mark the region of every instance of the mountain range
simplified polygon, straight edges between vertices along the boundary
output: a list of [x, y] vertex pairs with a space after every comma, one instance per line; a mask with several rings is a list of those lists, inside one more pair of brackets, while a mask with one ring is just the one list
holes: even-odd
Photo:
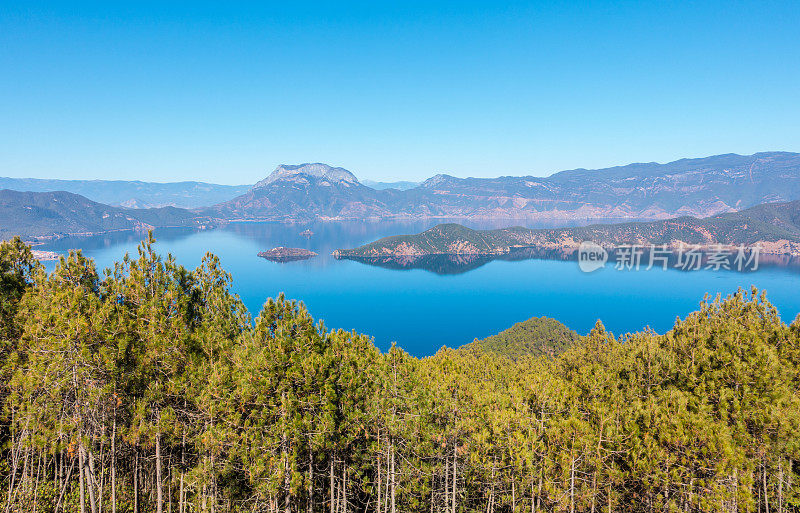
[[73, 180], [14, 178], [0, 177], [0, 189], [9, 189], [22, 192], [54, 192], [63, 191], [81, 195], [90, 200], [114, 206], [133, 208], [154, 208], [168, 206], [184, 208], [194, 208], [208, 206], [228, 200], [244, 193], [252, 187], [248, 185], [231, 186], [192, 181], [165, 183], [117, 180]]
[[[746, 156], [731, 154], [695, 159], [684, 159], [665, 164], [648, 163], [593, 170], [579, 169], [559, 172], [548, 177], [504, 176], [493, 178], [459, 178], [441, 173], [415, 186], [389, 183], [366, 185], [348, 170], [319, 163], [278, 166], [270, 175], [252, 186], [228, 186], [197, 182], [153, 183], [134, 181], [79, 181], [0, 178], [0, 187], [27, 192], [26, 196], [5, 193], [0, 232], [46, 237], [67, 233], [94, 233], [137, 223], [150, 226], [207, 226], [229, 221], [287, 221], [438, 218], [532, 220], [652, 220], [691, 216], [699, 218], [745, 209], [759, 204], [800, 200], [800, 153], [770, 152]], [[80, 216], [68, 205], [90, 204]], [[79, 194], [78, 198], [52, 195], [56, 192]], [[60, 224], [53, 221], [59, 217], [72, 221]], [[168, 206], [175, 210], [153, 210]]]
[[800, 153], [771, 152], [744, 156], [732, 154], [696, 159], [684, 159], [666, 164], [649, 163], [594, 170], [580, 169], [560, 172], [548, 177], [506, 176], [495, 178], [460, 178], [439, 174], [410, 189], [402, 190], [392, 188], [379, 190], [364, 185], [349, 171], [317, 163], [294, 166], [280, 166], [267, 178], [242, 195], [204, 210], [204, 214], [235, 220], [267, 220], [290, 221], [397, 218], [545, 219], [549, 220], [600, 219], [665, 219], [687, 215], [701, 217], [739, 210], [759, 204], [800, 199]]
[[129, 209], [111, 206], [95, 202], [79, 195], [67, 192], [21, 192], [0, 189], [0, 240], [5, 240], [17, 235], [27, 240], [38, 240], [54, 238], [69, 235], [86, 235], [125, 230], [145, 230], [155, 227], [184, 227], [207, 228], [215, 226], [219, 221], [205, 218], [194, 212], [174, 207], [166, 207], [146, 209]]
[[418, 186], [421, 182], [405, 181], [395, 181], [393, 182], [366, 180], [366, 179], [361, 181], [362, 184], [368, 187], [378, 190], [393, 189], [402, 190], [406, 190], [414, 188]]

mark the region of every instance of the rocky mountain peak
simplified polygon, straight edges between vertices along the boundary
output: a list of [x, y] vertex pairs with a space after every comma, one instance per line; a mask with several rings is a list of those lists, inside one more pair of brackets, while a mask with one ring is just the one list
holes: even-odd
[[254, 188], [261, 188], [279, 180], [291, 179], [303, 175], [313, 177], [319, 179], [326, 179], [331, 182], [345, 182], [351, 184], [355, 184], [359, 183], [357, 178], [349, 171], [340, 167], [332, 167], [326, 164], [320, 163], [306, 163], [298, 165], [280, 165], [266, 178], [255, 184]]
[[433, 175], [433, 177], [429, 178], [420, 184], [421, 187], [425, 187], [427, 188], [434, 187], [442, 183], [454, 178], [453, 176], [445, 174], [440, 174]]

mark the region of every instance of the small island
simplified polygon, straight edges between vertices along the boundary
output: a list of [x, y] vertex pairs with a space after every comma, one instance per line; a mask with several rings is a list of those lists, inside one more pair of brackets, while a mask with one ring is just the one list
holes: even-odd
[[307, 229], [303, 231], [298, 234], [305, 237], [310, 237], [314, 235], [314, 232], [309, 229]]
[[303, 248], [295, 248], [277, 247], [270, 250], [259, 252], [258, 256], [274, 262], [287, 262], [308, 259], [317, 256], [317, 253]]

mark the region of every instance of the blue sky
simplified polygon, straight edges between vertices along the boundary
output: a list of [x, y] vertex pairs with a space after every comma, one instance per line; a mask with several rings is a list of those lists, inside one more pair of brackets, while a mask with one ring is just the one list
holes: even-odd
[[464, 2], [192, 2], [0, 3], [0, 176], [136, 179], [157, 181], [200, 180], [221, 183], [254, 183], [280, 164], [319, 161], [346, 167], [362, 178], [419, 180], [442, 171], [459, 176], [544, 175], [563, 169], [601, 167], [639, 161], [668, 161], [684, 157], [777, 150], [800, 151], [800, 2]]

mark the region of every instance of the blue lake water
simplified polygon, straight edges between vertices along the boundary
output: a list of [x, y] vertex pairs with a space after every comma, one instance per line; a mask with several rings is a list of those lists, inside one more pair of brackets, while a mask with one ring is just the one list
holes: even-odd
[[[156, 230], [157, 247], [163, 254], [172, 253], [183, 266], [195, 267], [207, 251], [219, 255], [224, 268], [233, 275], [234, 288], [255, 317], [266, 299], [284, 291], [287, 297], [302, 300], [316, 319], [324, 319], [326, 327], [356, 330], [373, 336], [378, 347], [385, 349], [394, 341], [415, 356], [429, 356], [445, 345], [453, 348], [500, 331], [532, 316], [550, 316], [585, 335], [599, 318], [616, 335], [649, 327], [660, 333], [669, 330], [676, 318], [695, 310], [705, 294], [725, 294], [753, 285], [765, 290], [785, 321], [790, 323], [800, 311], [800, 268], [796, 266], [762, 266], [757, 272], [652, 270], [616, 271], [612, 265], [590, 274], [581, 272], [575, 261], [530, 259], [518, 261], [496, 260], [453, 269], [392, 269], [346, 260], [335, 260], [330, 254], [336, 248], [351, 248], [384, 236], [419, 232], [440, 222], [439, 220], [403, 222], [356, 222], [299, 224], [243, 223], [206, 231], [168, 229]], [[142, 234], [120, 233], [95, 237], [62, 239], [39, 247], [57, 252], [79, 247], [102, 268], [111, 266], [127, 252], [134, 254]], [[276, 246], [301, 247], [316, 251], [320, 256], [304, 261], [277, 263], [258, 258], [256, 253]], [[476, 229], [509, 226], [508, 221], [460, 222]], [[307, 227], [315, 233], [310, 239], [299, 235]], [[520, 223], [540, 228], [542, 223]]]

